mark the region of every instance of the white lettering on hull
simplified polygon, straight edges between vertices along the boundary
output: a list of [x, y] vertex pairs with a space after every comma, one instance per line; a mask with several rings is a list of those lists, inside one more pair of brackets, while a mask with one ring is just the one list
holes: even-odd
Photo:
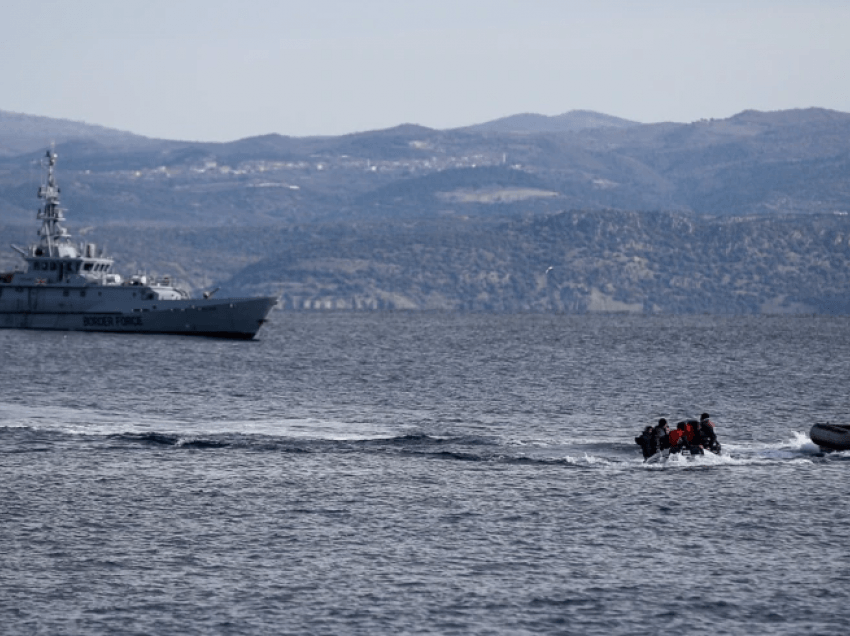
[[83, 316], [83, 327], [126, 327], [130, 326], [139, 327], [143, 326], [143, 319], [139, 316], [114, 316], [109, 315], [105, 316]]

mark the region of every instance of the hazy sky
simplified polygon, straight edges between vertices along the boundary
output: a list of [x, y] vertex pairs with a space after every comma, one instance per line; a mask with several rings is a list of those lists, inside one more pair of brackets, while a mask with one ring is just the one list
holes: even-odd
[[0, 110], [84, 121], [156, 137], [193, 140], [228, 140], [274, 132], [288, 135], [339, 134], [415, 123], [435, 128], [458, 127], [523, 112], [554, 115], [578, 108], [646, 122], [724, 118], [746, 109], [771, 110], [815, 106], [850, 112], [850, 0], [592, 0], [0, 0]]

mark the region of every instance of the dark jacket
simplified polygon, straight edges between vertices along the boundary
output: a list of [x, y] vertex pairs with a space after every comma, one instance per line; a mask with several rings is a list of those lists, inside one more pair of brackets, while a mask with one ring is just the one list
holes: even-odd
[[698, 431], [701, 439], [701, 443], [704, 448], [716, 453], [720, 453], [721, 447], [717, 439], [714, 425], [707, 419], [701, 421]]
[[635, 442], [641, 447], [644, 458], [648, 458], [654, 454], [653, 445], [653, 441], [654, 429], [647, 427], [640, 436], [635, 438]]
[[668, 433], [664, 428], [657, 426], [653, 429], [651, 446], [652, 450], [652, 455], [660, 451], [670, 448], [670, 442]]

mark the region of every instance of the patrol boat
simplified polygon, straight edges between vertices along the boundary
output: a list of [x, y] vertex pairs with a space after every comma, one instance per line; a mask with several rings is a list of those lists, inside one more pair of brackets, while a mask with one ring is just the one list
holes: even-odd
[[114, 261], [93, 243], [72, 244], [70, 233], [60, 224], [65, 220], [54, 173], [57, 155], [51, 148], [43, 161], [47, 179], [38, 189], [38, 198], [45, 200], [36, 217], [43, 222], [38, 233], [41, 240], [26, 249], [12, 245], [28, 265], [26, 270], [0, 273], [0, 328], [193, 335], [239, 339], [253, 339], [278, 299], [271, 297], [213, 299], [210, 291], [200, 299], [192, 299], [167, 276], [158, 278], [136, 275], [126, 280], [112, 270]]

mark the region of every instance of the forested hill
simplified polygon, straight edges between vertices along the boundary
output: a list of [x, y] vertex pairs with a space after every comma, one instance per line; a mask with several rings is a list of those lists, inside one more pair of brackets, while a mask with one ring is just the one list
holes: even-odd
[[[843, 214], [738, 217], [710, 217], [686, 213], [589, 210], [530, 217], [524, 220], [492, 222], [446, 219], [411, 222], [305, 225], [258, 229], [250, 228], [96, 228], [86, 233], [86, 239], [105, 244], [123, 273], [173, 274], [196, 292], [221, 285], [223, 295], [281, 294], [284, 310], [375, 309], [441, 310], [523, 312], [756, 313], [850, 313], [850, 216]], [[24, 243], [35, 235], [31, 228], [6, 228], [1, 233], [12, 242]], [[4, 249], [0, 269], [14, 266], [15, 254]]]
[[574, 211], [483, 228], [479, 225], [453, 226], [418, 225], [394, 232], [354, 231], [280, 235], [281, 251], [244, 269], [229, 282], [232, 287], [253, 292], [282, 293], [285, 308], [360, 308], [449, 309], [507, 312], [524, 311], [678, 313], [850, 313], [850, 219], [847, 215], [729, 218], [663, 213], [607, 211]]

